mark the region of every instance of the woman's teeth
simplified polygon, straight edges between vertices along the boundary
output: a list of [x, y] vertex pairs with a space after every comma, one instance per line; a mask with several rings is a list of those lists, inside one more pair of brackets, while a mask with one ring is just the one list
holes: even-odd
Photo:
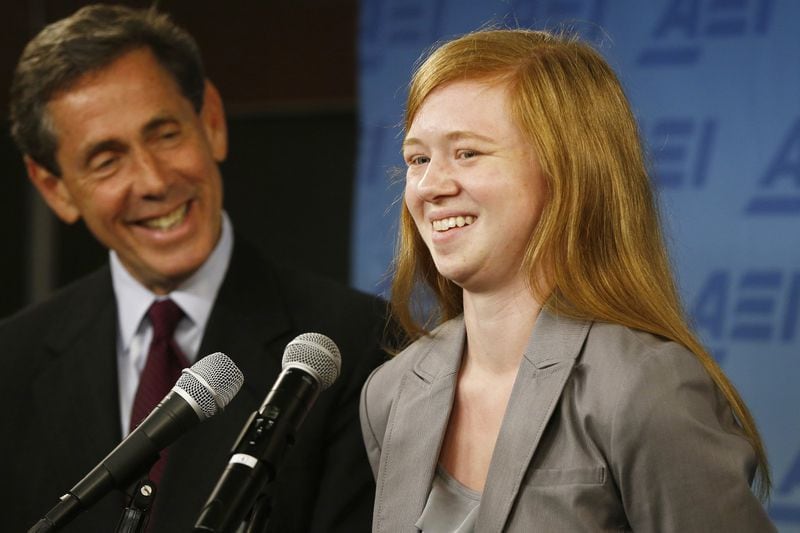
[[434, 231], [446, 231], [455, 227], [461, 227], [472, 224], [476, 219], [476, 217], [468, 215], [469, 216], [461, 216], [451, 217], [433, 221], [432, 223]]

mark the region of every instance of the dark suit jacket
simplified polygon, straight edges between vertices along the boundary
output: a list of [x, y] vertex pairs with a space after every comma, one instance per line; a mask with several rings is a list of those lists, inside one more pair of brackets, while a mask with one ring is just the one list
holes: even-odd
[[[476, 533], [523, 532], [598, 532], [602, 531], [750, 533], [776, 531], [749, 486], [755, 466], [754, 452], [734, 420], [731, 410], [696, 357], [676, 343], [618, 325], [569, 319], [542, 309], [522, 358], [494, 449], [475, 527]], [[442, 324], [431, 336], [422, 338], [373, 373], [363, 388], [361, 411], [364, 440], [378, 481], [372, 531], [384, 533], [416, 532], [415, 523], [426, 504], [450, 414], [466, 337], [463, 316]]]
[[[232, 445], [249, 415], [258, 408], [279, 373], [284, 346], [298, 334], [311, 331], [326, 334], [336, 342], [342, 352], [342, 373], [331, 388], [322, 392], [302, 426], [273, 483], [272, 531], [369, 531], [374, 484], [360, 435], [357, 406], [359, 390], [369, 372], [385, 358], [378, 345], [384, 326], [385, 306], [378, 300], [324, 280], [275, 267], [237, 239], [229, 268], [209, 319], [198, 357], [216, 351], [225, 352], [246, 376], [244, 386], [225, 411], [195, 427], [170, 447], [170, 458], [156, 498], [155, 532], [190, 532], [199, 511], [224, 468]], [[121, 440], [116, 355], [116, 308], [109, 267], [104, 268], [64, 289], [48, 300], [0, 323], [0, 361], [2, 365], [0, 462], [1, 530], [11, 532], [26, 531]], [[122, 509], [123, 496], [115, 491], [79, 517], [65, 531], [113, 532]]]

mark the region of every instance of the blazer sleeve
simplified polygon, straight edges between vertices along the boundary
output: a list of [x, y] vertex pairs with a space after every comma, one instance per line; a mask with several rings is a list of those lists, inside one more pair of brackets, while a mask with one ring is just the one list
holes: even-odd
[[695, 356], [676, 343], [666, 343], [642, 356], [638, 365], [630, 369], [622, 387], [613, 413], [610, 450], [612, 465], [632, 531], [655, 531], [752, 532], [775, 531], [762, 505], [752, 492], [750, 486], [756, 463], [752, 448], [734, 418], [728, 404]]

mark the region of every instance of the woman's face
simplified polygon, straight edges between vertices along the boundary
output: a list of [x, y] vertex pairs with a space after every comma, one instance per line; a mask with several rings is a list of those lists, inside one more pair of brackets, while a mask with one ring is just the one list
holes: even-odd
[[527, 278], [520, 268], [527, 243], [538, 222], [545, 198], [545, 183], [536, 154], [512, 119], [506, 85], [472, 81], [459, 81], [437, 88], [428, 95], [414, 118], [403, 144], [403, 152], [407, 167], [405, 202], [439, 272], [466, 290], [477, 292], [512, 286]]

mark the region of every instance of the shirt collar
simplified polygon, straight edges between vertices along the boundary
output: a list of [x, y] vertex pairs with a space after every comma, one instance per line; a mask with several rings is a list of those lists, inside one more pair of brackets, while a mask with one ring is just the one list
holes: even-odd
[[[199, 269], [167, 296], [177, 303], [192, 322], [194, 327], [204, 330], [216, 296], [224, 278], [232, 252], [233, 244], [232, 224], [223, 210], [221, 236], [217, 244], [208, 258]], [[146, 313], [153, 301], [165, 298], [155, 294], [145, 287], [127, 271], [115, 251], [109, 252], [113, 287], [117, 302], [119, 332], [123, 350], [128, 349]]]

